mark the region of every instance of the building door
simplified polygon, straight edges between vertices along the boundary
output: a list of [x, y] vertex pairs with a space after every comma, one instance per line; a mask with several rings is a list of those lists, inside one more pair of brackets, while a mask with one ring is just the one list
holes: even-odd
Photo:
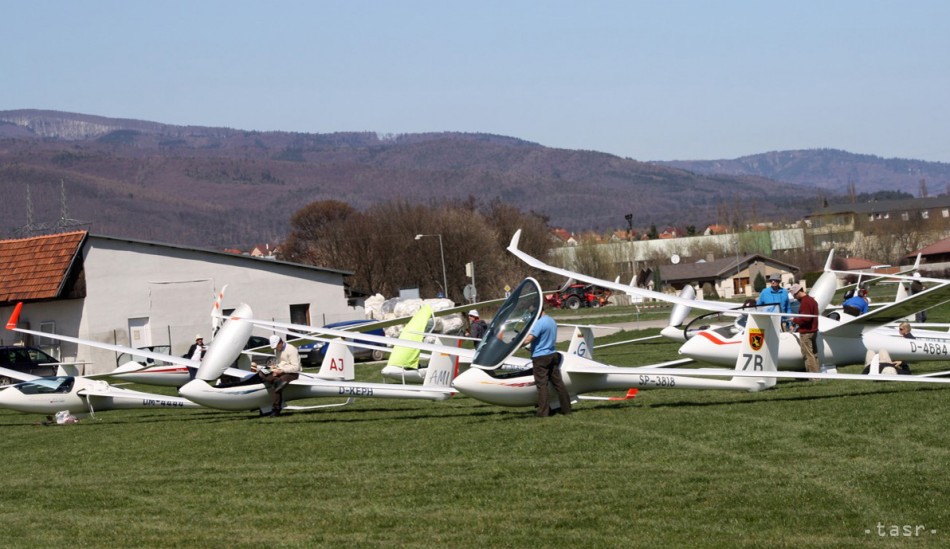
[[749, 277], [733, 277], [734, 287], [734, 291], [736, 296], [745, 295], [746, 288], [749, 284]]

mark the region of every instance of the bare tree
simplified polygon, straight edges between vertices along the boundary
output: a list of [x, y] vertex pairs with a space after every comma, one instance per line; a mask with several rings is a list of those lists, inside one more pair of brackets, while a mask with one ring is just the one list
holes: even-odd
[[[527, 268], [504, 251], [512, 235], [519, 227], [523, 230], [521, 247], [534, 255], [547, 253], [550, 242], [545, 218], [526, 213], [498, 201], [480, 211], [473, 198], [458, 203], [423, 205], [397, 201], [376, 204], [362, 213], [337, 201], [316, 202], [303, 207], [292, 217], [292, 231], [284, 245], [285, 259], [351, 271], [350, 286], [361, 291], [393, 296], [402, 288], [417, 287], [424, 296], [433, 296], [443, 289], [443, 254], [447, 296], [457, 302], [463, 301], [462, 288], [471, 281], [465, 275], [465, 263], [474, 263], [479, 298], [489, 299], [503, 295], [505, 285], [516, 285], [527, 273]], [[415, 239], [420, 233], [432, 237]]]

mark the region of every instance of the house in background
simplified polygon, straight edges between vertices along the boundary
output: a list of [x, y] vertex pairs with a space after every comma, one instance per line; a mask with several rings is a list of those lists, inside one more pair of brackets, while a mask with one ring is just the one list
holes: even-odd
[[[156, 345], [170, 345], [172, 354], [182, 355], [199, 333], [210, 342], [212, 325], [211, 313], [215, 295], [227, 284], [222, 306], [225, 313], [244, 302], [249, 304], [257, 318], [320, 326], [332, 322], [364, 318], [364, 310], [348, 304], [343, 281], [351, 272], [195, 248], [94, 235], [78, 231], [39, 237], [0, 241], [0, 314], [6, 322], [17, 302], [25, 302], [19, 323], [31, 329], [140, 348]], [[0, 332], [0, 344], [24, 343], [44, 348], [59, 358], [87, 362], [86, 373], [109, 371], [116, 366], [116, 355], [111, 352], [54, 340], [26, 341], [23, 334], [7, 331]]]
[[916, 259], [917, 255], [920, 254], [922, 263], [921, 270], [930, 276], [941, 277], [945, 277], [950, 268], [950, 238], [946, 238], [921, 249], [908, 254], [904, 258], [903, 263], [913, 263]]
[[903, 229], [946, 231], [950, 224], [950, 195], [940, 195], [935, 197], [841, 204], [822, 208], [805, 217], [805, 238], [807, 246], [817, 251], [827, 251], [833, 249], [840, 254], [859, 253], [858, 247], [863, 239], [885, 235], [890, 236]]
[[701, 290], [708, 295], [709, 290], [714, 290], [719, 297], [726, 299], [742, 296], [752, 297], [755, 293], [752, 284], [760, 273], [765, 279], [774, 274], [781, 275], [783, 286], [787, 287], [797, 281], [798, 267], [760, 254], [752, 254], [741, 256], [659, 266], [661, 278], [665, 285], [671, 286], [678, 291], [688, 284]]

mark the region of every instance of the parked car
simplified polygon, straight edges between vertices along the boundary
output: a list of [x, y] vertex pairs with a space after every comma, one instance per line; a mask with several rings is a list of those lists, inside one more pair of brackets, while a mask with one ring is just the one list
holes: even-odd
[[[59, 361], [37, 348], [21, 346], [1, 346], [0, 351], [0, 367], [36, 376], [52, 376], [57, 373]], [[19, 381], [0, 374], [0, 385], [7, 385]]]
[[[322, 363], [326, 351], [324, 342], [315, 342], [311, 341], [303, 344], [298, 347], [302, 365], [309, 367], [319, 367]], [[386, 353], [380, 350], [368, 349], [356, 347], [351, 347], [355, 360], [371, 360], [376, 361], [383, 360]], [[328, 324], [324, 326], [325, 328], [336, 329], [350, 329], [354, 326], [371, 322], [367, 320], [354, 320]], [[382, 328], [377, 328], [366, 332], [371, 335], [384, 336], [385, 334]], [[353, 341], [361, 341], [357, 338], [352, 338]]]

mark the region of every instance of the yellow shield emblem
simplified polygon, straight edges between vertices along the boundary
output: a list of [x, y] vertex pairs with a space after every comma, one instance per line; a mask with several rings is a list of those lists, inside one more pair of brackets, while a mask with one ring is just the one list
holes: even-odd
[[764, 343], [764, 331], [760, 329], [756, 329], [752, 328], [754, 329], [749, 329], [749, 342], [751, 347], [753, 351], [759, 351], [762, 347]]

